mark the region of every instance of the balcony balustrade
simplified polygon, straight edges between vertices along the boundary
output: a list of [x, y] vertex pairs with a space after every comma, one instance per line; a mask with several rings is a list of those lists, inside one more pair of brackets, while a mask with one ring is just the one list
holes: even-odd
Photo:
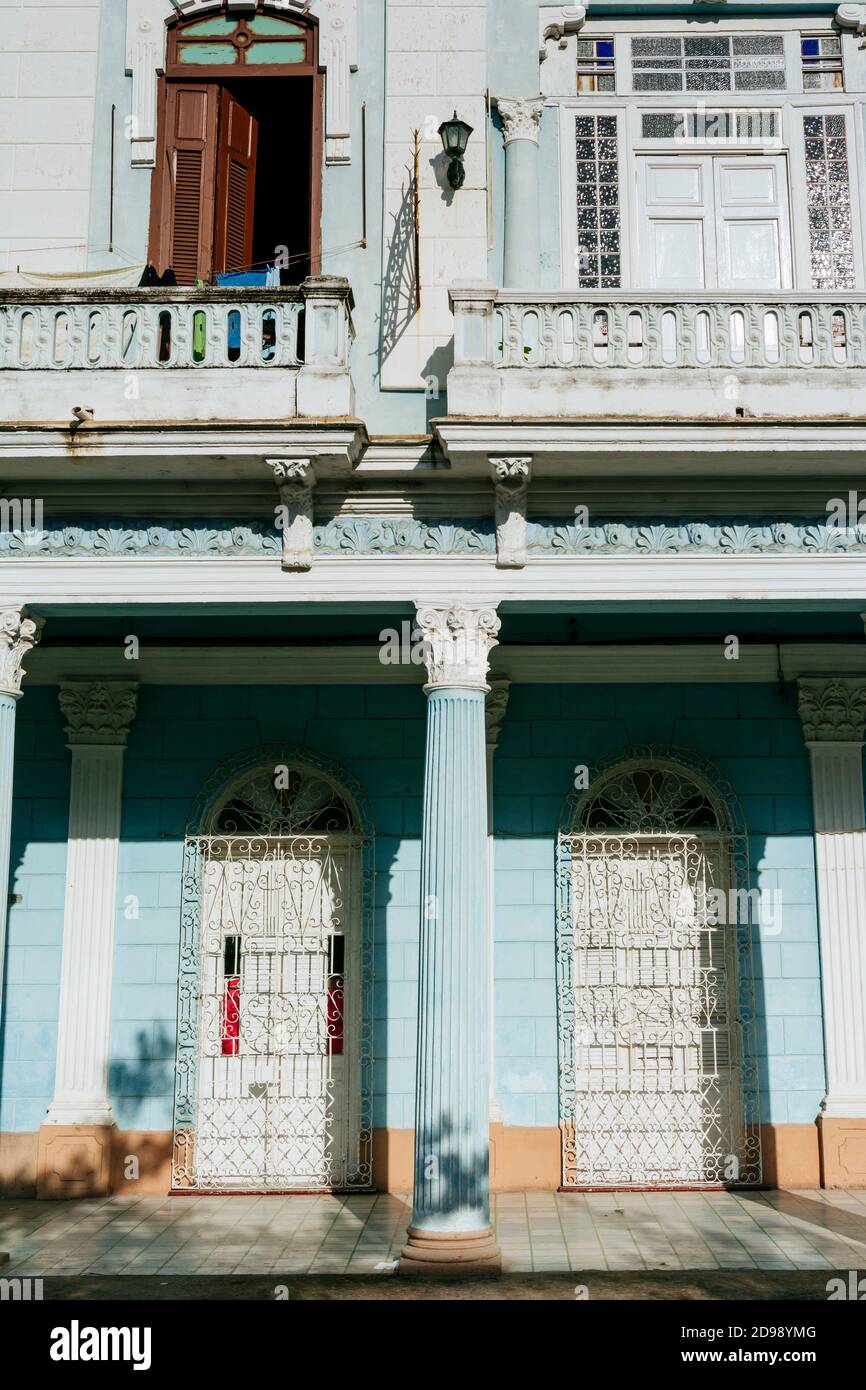
[[724, 418], [739, 415], [818, 419], [866, 417], [866, 299], [846, 293], [792, 292], [769, 294], [690, 293], [673, 297], [656, 293], [598, 292], [527, 293], [460, 286], [450, 293], [455, 317], [455, 365], [448, 380], [449, 416], [536, 417]]
[[344, 417], [354, 412], [349, 363], [352, 297], [347, 280], [322, 276], [290, 289], [255, 288], [99, 290], [11, 290], [0, 292], [0, 369], [4, 374], [0, 419], [18, 423], [67, 421], [74, 404], [81, 404], [97, 422], [278, 419], [299, 416]]

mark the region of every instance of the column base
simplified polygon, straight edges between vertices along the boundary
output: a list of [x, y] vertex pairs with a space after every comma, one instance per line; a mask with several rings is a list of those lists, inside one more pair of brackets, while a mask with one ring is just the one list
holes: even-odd
[[36, 1196], [42, 1199], [56, 1199], [104, 1196], [110, 1194], [112, 1177], [112, 1153], [115, 1125], [42, 1125], [39, 1131], [37, 1157]]
[[866, 1188], [866, 1119], [860, 1118], [845, 1119], [821, 1115], [817, 1121], [820, 1138], [821, 1184], [822, 1188]]
[[492, 1227], [472, 1232], [450, 1232], [428, 1231], [410, 1226], [407, 1232], [408, 1240], [401, 1253], [399, 1273], [432, 1277], [474, 1277], [501, 1274], [501, 1255]]

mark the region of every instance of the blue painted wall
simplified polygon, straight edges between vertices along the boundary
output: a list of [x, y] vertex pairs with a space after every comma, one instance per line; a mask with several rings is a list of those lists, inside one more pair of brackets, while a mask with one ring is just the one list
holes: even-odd
[[495, 1083], [505, 1123], [535, 1125], [557, 1124], [556, 986], [553, 953], [555, 870], [552, 843], [576, 764], [591, 764], [630, 745], [653, 743], [677, 746], [714, 761], [740, 798], [750, 834], [751, 885], [768, 897], [779, 889], [783, 908], [781, 934], [756, 931], [753, 946], [763, 1121], [812, 1122], [825, 1089], [809, 761], [795, 704], [770, 686], [627, 686], [531, 686], [514, 688], [500, 739], [495, 772], [496, 861], [495, 978]]
[[[824, 1086], [809, 766], [795, 706], [771, 686], [515, 686], [502, 732], [495, 768], [495, 1085], [507, 1124], [557, 1124], [556, 990], [554, 964], [555, 834], [576, 763], [597, 761], [628, 745], [652, 742], [680, 746], [714, 760], [740, 797], [749, 827], [754, 884], [764, 893], [783, 892], [782, 933], [754, 939], [763, 1119], [806, 1123], [814, 1119]], [[192, 799], [220, 761], [241, 750], [274, 741], [302, 744], [343, 764], [365, 790], [376, 831], [374, 1081], [376, 1126], [411, 1127], [413, 1109], [421, 802], [426, 707], [421, 689], [402, 687], [144, 688], [129, 743], [125, 774], [113, 1005], [111, 1095], [121, 1127], [164, 1130], [172, 1124], [180, 874], [184, 831]], [[68, 802], [68, 757], [54, 689], [30, 688], [18, 709], [12, 889], [24, 898], [10, 913], [0, 1128], [32, 1132], [42, 1120], [53, 1088]]]

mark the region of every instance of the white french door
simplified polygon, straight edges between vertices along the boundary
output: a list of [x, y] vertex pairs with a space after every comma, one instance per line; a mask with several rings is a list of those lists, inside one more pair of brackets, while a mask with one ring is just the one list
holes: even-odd
[[672, 293], [719, 289], [737, 292], [787, 289], [793, 285], [787, 166], [785, 155], [678, 155], [674, 156], [641, 156], [638, 162], [641, 281], [646, 287]]

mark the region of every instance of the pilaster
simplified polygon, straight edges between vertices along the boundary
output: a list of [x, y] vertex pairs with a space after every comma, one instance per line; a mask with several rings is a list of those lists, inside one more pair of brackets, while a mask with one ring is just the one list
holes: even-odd
[[811, 759], [827, 1084], [821, 1119], [822, 1180], [825, 1186], [866, 1185], [866, 940], [863, 931], [862, 903], [866, 897], [866, 816], [864, 812], [863, 741], [866, 718], [866, 681], [826, 678], [799, 680], [799, 709]]
[[23, 605], [0, 610], [0, 896], [0, 1007], [0, 1026], [3, 1018], [3, 992], [11, 845], [11, 829], [14, 765], [15, 714], [24, 675], [23, 662], [40, 639], [44, 620], [33, 615]]
[[72, 760], [55, 1091], [39, 1136], [37, 1194], [44, 1197], [96, 1195], [109, 1190], [113, 1116], [108, 1093], [109, 1046], [123, 759], [128, 731], [136, 710], [136, 684], [80, 681], [62, 684], [59, 695]]

